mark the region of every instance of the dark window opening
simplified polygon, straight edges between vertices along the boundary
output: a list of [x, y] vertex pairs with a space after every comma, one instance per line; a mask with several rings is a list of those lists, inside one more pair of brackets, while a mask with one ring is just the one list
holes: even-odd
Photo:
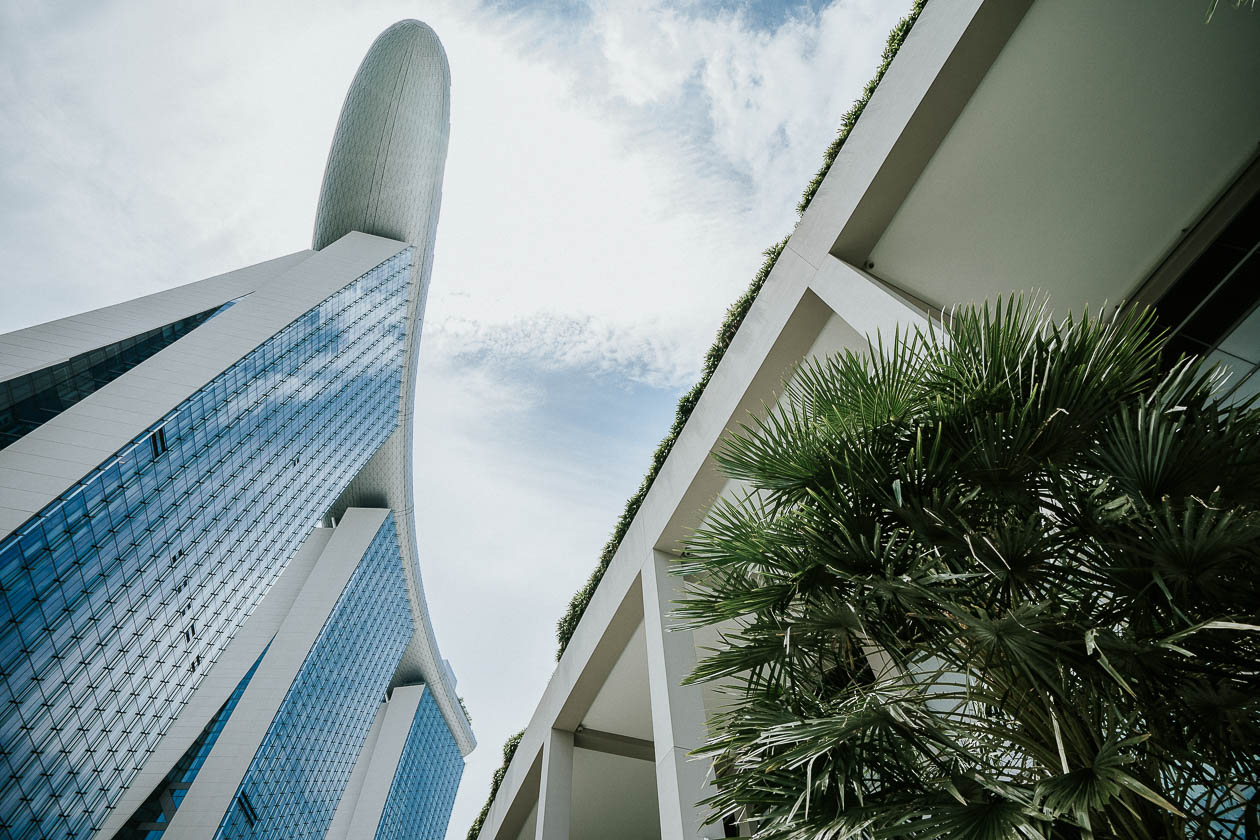
[[239, 795], [238, 799], [242, 813], [249, 824], [252, 828], [258, 821], [258, 815], [248, 797], [246, 792], [242, 790]]
[[172, 323], [75, 356], [63, 362], [0, 382], [0, 449], [5, 448], [70, 407], [106, 385], [232, 305], [228, 303]]
[[168, 447], [165, 434], [165, 428], [163, 427], [153, 432], [150, 437], [150, 441], [153, 458], [156, 460], [159, 456], [167, 451]]
[[1232, 374], [1226, 386], [1239, 399], [1260, 390], [1260, 310], [1260, 195], [1252, 197], [1217, 237], [1211, 242], [1159, 300], [1155, 307], [1157, 322], [1170, 334], [1164, 353], [1165, 366], [1170, 367], [1185, 356], [1203, 356], [1230, 369]]

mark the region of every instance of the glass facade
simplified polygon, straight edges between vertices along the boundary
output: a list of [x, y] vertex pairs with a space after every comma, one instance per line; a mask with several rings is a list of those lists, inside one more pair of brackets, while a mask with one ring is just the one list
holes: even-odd
[[445, 837], [448, 822], [464, 767], [463, 758], [432, 694], [426, 689], [421, 698], [396, 771], [374, 840], [440, 840]]
[[386, 518], [343, 590], [283, 700], [246, 773], [215, 837], [227, 840], [291, 840], [324, 837], [379, 706], [414, 628], [393, 515]]
[[120, 376], [230, 306], [230, 302], [222, 306], [193, 315], [164, 326], [73, 357], [56, 365], [0, 382], [0, 449], [5, 448], [45, 422]]
[[184, 703], [328, 506], [392, 432], [398, 421], [411, 249], [406, 249], [329, 296], [232, 365], [0, 543], [0, 676], [6, 689], [0, 715], [0, 835], [18, 840], [87, 838], [122, 794]]
[[210, 753], [266, 652], [265, 648], [229, 697], [206, 726], [199, 736], [122, 830], [115, 835], [115, 840], [161, 840], [164, 831]]
[[1260, 348], [1260, 308], [1253, 306], [1246, 317], [1227, 333], [1207, 357], [1207, 361], [1228, 369], [1230, 376], [1225, 385], [1230, 391], [1230, 400], [1241, 402], [1251, 398], [1260, 392]]

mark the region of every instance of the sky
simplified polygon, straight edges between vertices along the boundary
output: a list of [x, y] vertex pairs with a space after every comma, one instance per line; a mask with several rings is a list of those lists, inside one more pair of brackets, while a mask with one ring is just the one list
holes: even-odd
[[590, 572], [627, 498], [637, 487], [671, 421], [677, 397], [693, 383], [727, 306], [742, 292], [762, 261], [761, 251], [793, 230], [796, 204], [849, 106], [875, 71], [887, 34], [910, 0], [688, 0], [504, 2], [124, 2], [71, 4], [8, 0], [0, 8], [0, 265], [4, 265], [0, 333], [99, 307], [309, 247], [323, 167], [345, 90], [374, 36], [399, 18], [415, 17], [433, 25], [448, 52], [452, 76], [451, 133], [435, 262], [418, 365], [415, 492], [422, 573], [439, 644], [455, 671], [480, 743], [467, 764], [447, 838], [461, 838], [483, 803], [505, 738], [525, 726], [554, 668], [555, 622]]

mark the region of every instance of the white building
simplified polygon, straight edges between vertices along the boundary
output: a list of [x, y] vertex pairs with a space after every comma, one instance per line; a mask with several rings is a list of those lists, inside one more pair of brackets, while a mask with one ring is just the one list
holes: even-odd
[[730, 828], [703, 824], [708, 767], [688, 755], [704, 738], [706, 715], [719, 700], [710, 689], [682, 686], [706, 637], [668, 629], [679, 582], [668, 574], [671, 554], [726, 486], [709, 456], [727, 431], [775, 400], [785, 376], [804, 358], [853, 348], [954, 305], [1024, 290], [1044, 291], [1058, 312], [1130, 302], [1154, 305], [1179, 346], [1230, 364], [1246, 393], [1260, 387], [1252, 373], [1260, 362], [1260, 206], [1260, 95], [1260, 11], [1222, 1], [1207, 23], [1208, 0], [930, 0], [828, 172], [668, 456], [593, 597], [526, 728], [480, 831], [481, 840], [561, 840], [723, 837]]

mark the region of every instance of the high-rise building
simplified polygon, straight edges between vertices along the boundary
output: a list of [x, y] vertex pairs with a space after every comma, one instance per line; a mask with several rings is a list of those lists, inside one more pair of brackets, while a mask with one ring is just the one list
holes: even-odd
[[436, 34], [424, 24], [406, 20], [387, 29], [372, 46], [350, 87], [329, 155], [311, 249], [146, 297], [0, 336], [0, 834], [7, 838], [434, 838], [443, 836], [473, 734], [429, 621], [418, 565], [412, 494], [412, 415], [418, 342], [432, 259], [449, 129], [449, 68]]

